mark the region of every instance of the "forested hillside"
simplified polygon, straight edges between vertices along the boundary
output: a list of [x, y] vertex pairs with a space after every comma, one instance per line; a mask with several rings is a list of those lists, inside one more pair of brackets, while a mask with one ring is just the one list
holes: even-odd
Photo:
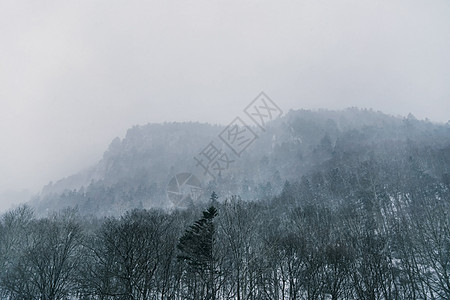
[[[203, 199], [207, 200], [213, 190], [224, 197], [239, 195], [246, 201], [268, 199], [279, 194], [286, 180], [292, 183], [307, 181], [314, 184], [321, 178], [328, 182], [333, 177], [333, 189], [327, 197], [344, 197], [344, 192], [355, 193], [352, 189], [363, 172], [377, 176], [377, 183], [385, 189], [398, 189], [402, 191], [409, 186], [417, 186], [418, 174], [422, 172], [420, 184], [426, 179], [444, 181], [448, 178], [450, 159], [450, 124], [439, 125], [426, 121], [420, 121], [411, 116], [399, 118], [368, 110], [349, 109], [345, 111], [291, 111], [281, 118], [268, 124], [265, 132], [258, 132], [258, 137], [240, 157], [235, 157], [230, 167], [214, 180], [206, 176], [202, 181], [204, 190]], [[90, 169], [47, 186], [31, 203], [40, 215], [45, 215], [50, 208], [56, 210], [68, 207], [77, 207], [81, 214], [118, 215], [132, 208], [165, 208], [173, 206], [166, 194], [166, 187], [171, 178], [181, 172], [192, 172], [200, 178], [202, 170], [195, 167], [194, 157], [211, 141], [217, 142], [217, 137], [224, 127], [197, 123], [167, 123], [136, 126], [128, 130], [126, 137], [122, 139], [116, 138], [111, 144], [98, 164]]]
[[[0, 222], [0, 297], [4, 299], [218, 299], [256, 300], [267, 299], [450, 299], [450, 125], [416, 120], [413, 116], [398, 118], [367, 110], [350, 109], [342, 112], [324, 111], [292, 111], [269, 125], [267, 129], [227, 172], [205, 184], [203, 200], [182, 208], [169, 205], [165, 190], [168, 180], [176, 173], [189, 167], [192, 159], [223, 127], [192, 123], [149, 125], [131, 128], [123, 140], [115, 139], [98, 165], [89, 170], [46, 187], [37, 200], [2, 215]], [[64, 208], [41, 216], [47, 208]]]
[[138, 209], [130, 211], [121, 216], [102, 219], [81, 217], [73, 210], [65, 211], [40, 219], [34, 217], [30, 208], [23, 207], [7, 213], [0, 220], [0, 296], [5, 299], [135, 299], [365, 299], [449, 299], [450, 292], [449, 240], [449, 184], [428, 181], [425, 185], [411, 186], [411, 191], [388, 195], [388, 191], [379, 185], [376, 177], [369, 171], [359, 179], [352, 194], [323, 201], [334, 188], [331, 180], [291, 185], [287, 184], [280, 196], [268, 201], [250, 202], [234, 197], [227, 199], [218, 198], [213, 194], [208, 204], [169, 212]]

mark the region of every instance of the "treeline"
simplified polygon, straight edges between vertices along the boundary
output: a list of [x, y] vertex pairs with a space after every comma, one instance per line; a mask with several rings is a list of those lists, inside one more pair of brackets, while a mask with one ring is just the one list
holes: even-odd
[[[246, 202], [237, 197], [218, 199], [214, 193], [209, 202], [202, 206], [168, 212], [138, 209], [130, 211], [120, 217], [98, 218], [81, 217], [72, 209], [53, 214], [45, 218], [35, 218], [31, 209], [24, 206], [6, 213], [2, 216], [0, 226], [0, 298], [8, 299], [246, 299], [450, 299], [450, 248], [449, 191], [447, 184], [436, 184], [419, 187], [409, 193], [382, 195], [378, 187], [339, 200], [317, 201], [319, 190], [308, 187], [312, 193], [305, 196], [307, 183], [287, 184], [280, 196], [265, 202]], [[300, 191], [305, 197], [297, 197]]]
[[[222, 196], [240, 195], [245, 200], [269, 199], [279, 194], [285, 180], [293, 182], [314, 172], [338, 168], [354, 170], [355, 164], [372, 159], [387, 166], [387, 172], [392, 172], [408, 163], [413, 168], [426, 171], [428, 175], [439, 178], [450, 170], [450, 124], [436, 124], [426, 121], [420, 121], [411, 116], [399, 118], [368, 110], [349, 109], [342, 111], [305, 111], [291, 111], [281, 118], [268, 123], [264, 133], [254, 129], [259, 136], [240, 157], [235, 156], [229, 148], [222, 146], [233, 162], [207, 186], [210, 176], [204, 178], [205, 188], [210, 192], [215, 191]], [[99, 163], [87, 170], [48, 185], [30, 203], [38, 216], [46, 216], [49, 209], [57, 210], [77, 206], [81, 216], [95, 212], [97, 216], [120, 216], [124, 211], [136, 208], [168, 208], [166, 189], [169, 181], [180, 172], [191, 172], [201, 179], [204, 170], [196, 164], [194, 158], [212, 141], [218, 148], [223, 142], [217, 136], [225, 127], [194, 123], [167, 123], [136, 126], [128, 130], [125, 138], [113, 141]]]
[[[318, 299], [450, 299], [450, 125], [439, 125], [416, 120], [411, 116], [404, 120], [369, 111], [350, 110], [345, 112], [292, 112], [268, 126], [267, 130], [229, 171], [204, 187], [209, 192], [216, 191], [222, 198], [214, 194], [202, 204], [181, 210], [143, 209], [150, 207], [167, 207], [165, 191], [167, 183], [176, 172], [173, 165], [188, 169], [186, 159], [198, 154], [198, 146], [208, 143], [218, 128], [197, 124], [150, 125], [131, 129], [125, 139], [114, 141], [102, 160], [85, 179], [84, 187], [62, 191], [66, 186], [76, 186], [64, 181], [46, 188], [41, 197], [32, 202], [36, 210], [26, 206], [5, 213], [0, 219], [0, 299], [38, 300], [77, 299], [173, 299], [211, 300]], [[59, 211], [48, 215], [43, 213], [49, 208]], [[78, 206], [74, 209], [59, 210], [68, 206]]]

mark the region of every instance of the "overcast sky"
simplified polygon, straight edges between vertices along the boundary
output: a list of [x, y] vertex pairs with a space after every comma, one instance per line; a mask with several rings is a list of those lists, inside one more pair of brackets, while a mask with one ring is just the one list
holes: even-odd
[[111, 140], [117, 136], [123, 137], [127, 129], [133, 125], [167, 121], [193, 121], [228, 123], [263, 89], [283, 110], [324, 108], [339, 109], [354, 106], [369, 108], [396, 115], [407, 115], [410, 111], [418, 118], [429, 118], [434, 121], [447, 122], [450, 118], [450, 0], [393, 0], [225, 1], [114, 1], [110, 0], [44, 1], [0, 0], [0, 191], [28, 189], [36, 193], [44, 184], [76, 172], [98, 161]]

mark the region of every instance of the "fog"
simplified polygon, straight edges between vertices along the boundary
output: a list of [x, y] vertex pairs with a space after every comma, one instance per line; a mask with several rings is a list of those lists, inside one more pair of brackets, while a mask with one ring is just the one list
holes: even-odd
[[[98, 161], [113, 138], [125, 135], [127, 129], [133, 125], [168, 121], [195, 121], [227, 124], [261, 91], [265, 91], [283, 110], [328, 108], [335, 109], [357, 106], [404, 116], [411, 113], [420, 119], [428, 118], [437, 122], [447, 122], [450, 118], [450, 1], [365, 1], [359, 0], [337, 1], [109, 1], [0, 1], [0, 134], [2, 141], [0, 148], [0, 191], [38, 192], [42, 186], [83, 169]], [[7, 199], [0, 198], [1, 206], [8, 206]]]

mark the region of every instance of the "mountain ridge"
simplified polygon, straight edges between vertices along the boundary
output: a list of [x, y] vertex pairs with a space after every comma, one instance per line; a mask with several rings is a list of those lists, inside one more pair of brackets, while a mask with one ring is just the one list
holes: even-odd
[[[273, 197], [281, 192], [286, 181], [295, 182], [306, 176], [336, 167], [343, 169], [355, 168], [359, 163], [371, 160], [386, 161], [384, 168], [394, 165], [414, 154], [421, 158], [423, 150], [437, 153], [436, 159], [442, 159], [443, 163], [420, 162], [419, 166], [435, 178], [445, 176], [450, 159], [450, 125], [417, 120], [411, 115], [404, 118], [396, 117], [365, 109], [350, 108], [342, 111], [323, 110], [291, 110], [283, 116], [269, 123], [266, 129], [240, 157], [235, 157], [235, 164], [215, 180], [207, 179], [202, 182], [206, 194], [214, 189], [224, 196], [238, 194], [248, 201]], [[201, 178], [202, 170], [195, 167], [194, 157], [211, 141], [219, 143], [218, 135], [226, 126], [191, 122], [152, 124], [131, 127], [123, 139], [115, 138], [104, 153], [102, 158], [95, 166], [44, 187], [41, 193], [30, 202], [41, 213], [70, 206], [77, 206], [82, 213], [99, 212], [104, 215], [117, 214], [133, 208], [172, 207], [165, 190], [172, 176], [182, 172], [190, 172]]]

